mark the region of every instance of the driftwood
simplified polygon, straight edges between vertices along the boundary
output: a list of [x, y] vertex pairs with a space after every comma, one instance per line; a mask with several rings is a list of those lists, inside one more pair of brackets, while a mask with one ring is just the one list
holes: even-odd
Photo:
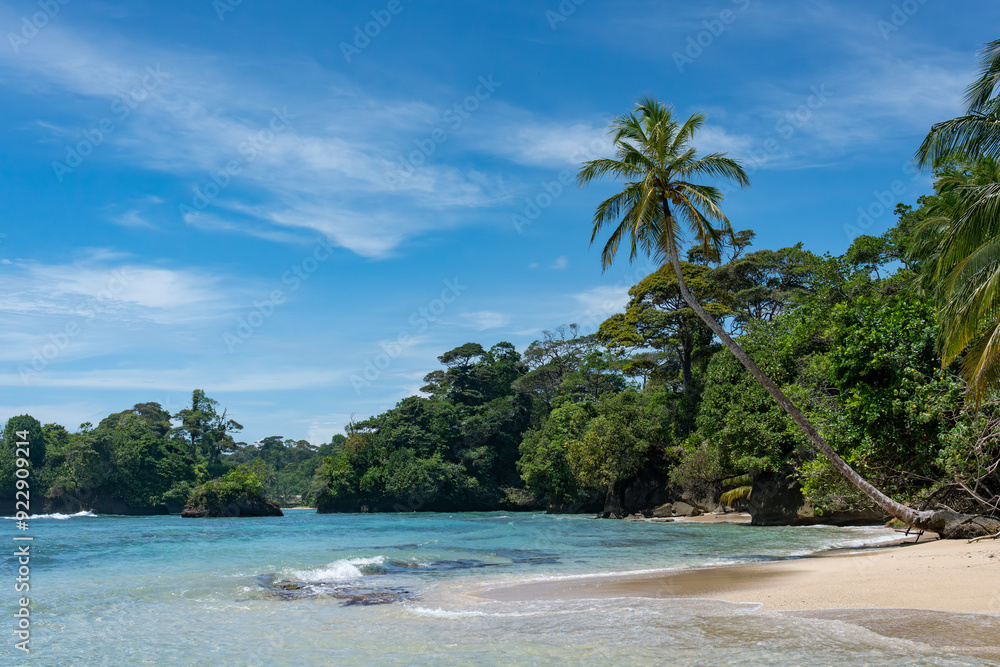
[[991, 539], [996, 539], [1000, 538], [1000, 531], [995, 534], [991, 535], [985, 535], [973, 538], [969, 540], [969, 543], [972, 543], [984, 540]]

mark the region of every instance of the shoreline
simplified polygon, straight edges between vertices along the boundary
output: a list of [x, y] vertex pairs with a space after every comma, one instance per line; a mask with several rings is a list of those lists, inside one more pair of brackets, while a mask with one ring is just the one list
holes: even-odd
[[475, 597], [504, 602], [516, 602], [615, 598], [678, 599], [711, 599], [734, 603], [759, 604], [757, 611], [787, 614], [812, 619], [850, 623], [887, 637], [912, 640], [930, 647], [1000, 661], [1000, 540], [986, 540], [971, 544], [964, 540], [942, 540], [925, 536], [915, 544], [911, 535], [906, 541], [827, 550], [797, 558], [744, 565], [730, 565], [651, 573], [597, 575], [509, 585], [471, 592]]

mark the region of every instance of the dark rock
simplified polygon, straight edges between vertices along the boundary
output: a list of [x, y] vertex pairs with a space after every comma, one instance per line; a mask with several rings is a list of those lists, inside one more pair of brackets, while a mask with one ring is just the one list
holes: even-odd
[[230, 517], [284, 516], [277, 503], [263, 497], [245, 493], [232, 501], [207, 503], [201, 502], [193, 497], [180, 516], [187, 518]]
[[599, 496], [589, 498], [572, 502], [552, 503], [548, 503], [546, 507], [546, 513], [551, 514], [567, 514], [590, 513], [602, 512], [604, 505], [603, 499]]
[[652, 511], [652, 517], [669, 517], [673, 516], [673, 505], [670, 503], [666, 503], [655, 507]]
[[419, 600], [419, 595], [404, 588], [392, 587], [363, 586], [327, 583], [306, 583], [291, 581], [281, 581], [270, 584], [262, 584], [276, 598], [289, 601], [319, 597], [326, 597], [340, 600], [343, 606], [367, 606], [389, 604], [404, 601]]
[[73, 514], [84, 511], [89, 511], [99, 514], [131, 515], [136, 516], [168, 514], [168, 509], [165, 505], [133, 506], [105, 492], [85, 489], [70, 491], [59, 489], [50, 492], [43, 500], [41, 513], [48, 514], [56, 513]]
[[642, 512], [672, 500], [668, 487], [669, 482], [667, 475], [662, 468], [654, 462], [650, 462], [642, 469], [637, 476], [618, 487], [616, 499], [608, 498], [604, 506], [605, 511], [632, 513]]
[[871, 508], [864, 508], [859, 510], [830, 512], [817, 516], [810, 505], [806, 505], [798, 510], [798, 518], [794, 521], [795, 525], [811, 525], [820, 524], [840, 526], [869, 525], [884, 525], [888, 517], [882, 510]]
[[799, 518], [798, 511], [805, 504], [799, 484], [786, 474], [768, 471], [759, 471], [754, 474], [752, 490], [748, 503], [748, 511], [751, 516], [751, 525], [759, 526], [780, 525], [790, 525], [796, 523]]
[[882, 524], [888, 519], [887, 515], [879, 509], [863, 508], [856, 510], [832, 512], [816, 515], [812, 507], [806, 503], [798, 483], [786, 473], [760, 471], [753, 475], [753, 489], [748, 502], [748, 511], [751, 515], [751, 525], [765, 526], [782, 525], [815, 525], [819, 524], [840, 526]]
[[703, 513], [701, 509], [694, 506], [686, 502], [678, 501], [673, 504], [673, 510], [676, 516], [697, 516]]

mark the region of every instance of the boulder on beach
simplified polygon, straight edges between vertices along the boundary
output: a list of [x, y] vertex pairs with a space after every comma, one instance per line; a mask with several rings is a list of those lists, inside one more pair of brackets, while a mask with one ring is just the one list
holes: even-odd
[[656, 518], [661, 518], [672, 517], [674, 512], [673, 504], [669, 503], [665, 503], [656, 507], [652, 511], [652, 516]]

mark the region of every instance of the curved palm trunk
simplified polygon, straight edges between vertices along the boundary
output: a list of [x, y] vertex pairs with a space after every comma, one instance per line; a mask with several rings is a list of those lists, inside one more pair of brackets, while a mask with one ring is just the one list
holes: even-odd
[[[797, 407], [754, 362], [707, 311], [702, 307], [689, 291], [684, 280], [674, 238], [668, 234], [668, 253], [677, 277], [682, 296], [687, 303], [752, 375], [768, 392], [800, 427], [815, 447], [827, 457], [844, 477], [858, 488], [873, 502], [890, 515], [909, 525], [939, 533], [944, 537], [971, 537], [987, 531], [995, 532], [1000, 530], [1000, 521], [979, 517], [976, 523], [969, 522], [978, 517], [943, 511], [917, 511], [894, 500], [882, 493], [854, 470], [834, 451]], [[672, 219], [664, 204], [667, 221]]]

